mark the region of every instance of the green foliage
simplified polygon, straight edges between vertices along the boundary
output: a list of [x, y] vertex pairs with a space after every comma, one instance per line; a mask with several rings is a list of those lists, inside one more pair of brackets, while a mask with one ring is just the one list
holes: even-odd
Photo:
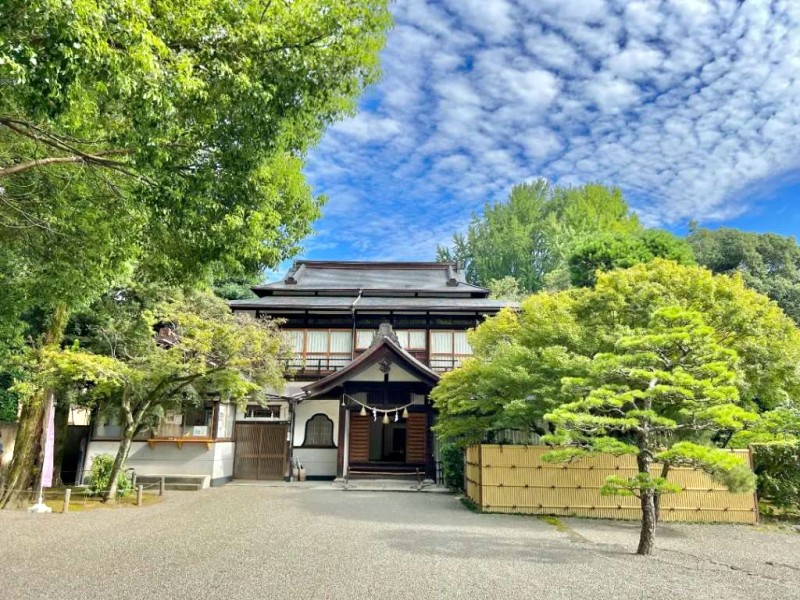
[[692, 247], [698, 263], [717, 273], [740, 274], [748, 286], [773, 299], [795, 322], [800, 323], [800, 248], [794, 239], [770, 233], [762, 234], [751, 233], [729, 228], [715, 230], [701, 229], [693, 226], [688, 241]]
[[668, 259], [684, 265], [695, 264], [691, 247], [685, 240], [663, 230], [650, 229], [633, 233], [607, 233], [593, 237], [578, 244], [569, 256], [569, 265], [571, 284], [577, 286], [590, 286], [595, 284], [597, 271], [629, 268], [637, 264], [648, 262], [656, 258]]
[[738, 355], [733, 384], [739, 393], [742, 410], [762, 413], [765, 418], [746, 423], [741, 433], [733, 431], [743, 422], [739, 408], [714, 417], [736, 427], [721, 434], [720, 442], [760, 432], [770, 439], [769, 422], [789, 436], [798, 420], [790, 419], [800, 393], [800, 334], [793, 322], [765, 297], [747, 288], [740, 277], [714, 276], [708, 270], [658, 259], [635, 267], [601, 274], [594, 288], [575, 289], [556, 293], [539, 293], [523, 301], [519, 310], [506, 310], [482, 323], [469, 337], [475, 353], [461, 368], [445, 374], [431, 395], [441, 414], [436, 427], [441, 435], [481, 440], [486, 430], [510, 428], [544, 432], [542, 418], [547, 412], [573, 399], [581, 390], [561, 386], [561, 380], [570, 377], [574, 388], [589, 375], [590, 366], [597, 355], [619, 352], [619, 340], [649, 330], [653, 315], [661, 308], [678, 307], [696, 312], [713, 332], [713, 343]]
[[221, 298], [228, 300], [253, 299], [257, 296], [252, 292], [251, 287], [260, 281], [259, 276], [231, 276], [223, 278], [219, 278], [214, 281], [213, 288], [214, 294]]
[[[571, 399], [547, 414], [545, 419], [556, 426], [555, 435], [544, 439], [592, 452], [609, 451], [619, 454], [636, 454], [640, 472], [635, 478], [608, 477], [601, 493], [642, 496], [645, 492], [672, 493], [680, 490], [662, 478], [651, 476], [649, 468], [653, 460], [665, 465], [701, 468], [736, 493], [755, 489], [755, 476], [740, 457], [710, 445], [710, 436], [721, 431], [739, 430], [759, 416], [743, 407], [736, 384], [737, 352], [719, 345], [715, 330], [704, 323], [701, 314], [676, 307], [667, 307], [656, 311], [647, 327], [619, 340], [614, 351], [595, 355], [585, 377], [563, 379], [563, 387]], [[560, 459], [564, 451], [555, 450], [555, 456]]]
[[442, 445], [440, 454], [442, 463], [442, 468], [445, 482], [450, 489], [455, 491], [463, 489], [464, 475], [464, 446], [459, 444], [450, 443]]
[[642, 472], [631, 478], [625, 478], [618, 476], [609, 476], [601, 487], [599, 492], [603, 495], [634, 496], [640, 497], [643, 490], [648, 490], [654, 493], [662, 494], [675, 493], [680, 493], [683, 489], [676, 484], [668, 482], [665, 478], [652, 476], [648, 473]]
[[15, 379], [21, 376], [20, 370], [13, 368], [0, 370], [0, 422], [15, 422], [17, 419], [19, 399], [18, 393], [12, 389]]
[[754, 462], [754, 469], [758, 478], [758, 491], [760, 498], [782, 508], [800, 508], [800, 444], [795, 441], [788, 442], [784, 441], [765, 444], [756, 444], [752, 446]]
[[[91, 495], [100, 495], [110, 488], [112, 468], [115, 460], [113, 456], [106, 454], [100, 454], [93, 457], [88, 484]], [[126, 496], [132, 489], [131, 481], [124, 474], [120, 472], [117, 477], [117, 494], [120, 498]]]
[[567, 260], [573, 245], [599, 232], [618, 233], [632, 233], [640, 230], [641, 226], [623, 198], [619, 189], [593, 184], [576, 187], [551, 186], [545, 179], [512, 187], [507, 203], [486, 204], [482, 216], [475, 215], [465, 235], [455, 234], [452, 248], [438, 248], [438, 260], [457, 260], [464, 266], [469, 282], [486, 286], [493, 280], [513, 277], [518, 283], [520, 290], [530, 293], [547, 287], [557, 289], [564, 288], [569, 279]]
[[[751, 491], [756, 487], [756, 476], [747, 464], [739, 457], [725, 450], [687, 441], [683, 441], [674, 444], [667, 450], [656, 455], [656, 460], [675, 466], [686, 466], [701, 469], [723, 484], [733, 493], [741, 493]], [[723, 423], [726, 429], [730, 427], [727, 423]]]
[[324, 199], [315, 198], [302, 172], [305, 155], [331, 123], [353, 112], [358, 95], [379, 76], [379, 53], [391, 20], [385, 0], [301, 0], [294, 2], [171, 0], [144, 3], [139, 0], [58, 2], [51, 0], [10, 0], [0, 4], [0, 176], [4, 196], [0, 209], [0, 336], [19, 334], [17, 322], [29, 308], [63, 302], [70, 311], [86, 304], [136, 271], [138, 277], [192, 283], [223, 273], [256, 272], [296, 253], [298, 241], [307, 235]]
[[515, 302], [521, 300], [522, 296], [519, 286], [519, 282], [512, 276], [506, 276], [499, 279], [494, 279], [488, 282], [488, 286], [491, 299], [510, 301]]

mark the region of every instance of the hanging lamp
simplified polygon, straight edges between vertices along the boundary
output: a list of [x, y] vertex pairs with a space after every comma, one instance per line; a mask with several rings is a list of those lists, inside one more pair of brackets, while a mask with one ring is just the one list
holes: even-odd
[[404, 407], [403, 409], [402, 416], [403, 419], [407, 419], [409, 415], [407, 408], [408, 407]]
[[390, 423], [389, 418], [387, 413], [384, 413], [382, 420], [382, 423], [385, 425]]
[[359, 414], [359, 416], [363, 417], [367, 416], [366, 408], [362, 405]]

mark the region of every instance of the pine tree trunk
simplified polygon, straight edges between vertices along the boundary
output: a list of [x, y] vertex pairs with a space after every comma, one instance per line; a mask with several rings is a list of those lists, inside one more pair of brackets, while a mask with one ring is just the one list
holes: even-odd
[[[643, 489], [640, 496], [642, 516], [640, 537], [639, 544], [637, 551], [637, 555], [651, 555], [654, 549], [657, 519], [656, 520], [655, 492], [651, 489]], [[640, 473], [650, 473], [650, 457], [648, 452], [640, 452], [637, 458], [637, 462]]]
[[115, 499], [118, 491], [118, 478], [127, 459], [136, 428], [130, 426], [126, 426], [123, 431], [123, 435], [120, 444], [110, 476], [109, 483], [109, 488], [102, 498], [104, 502]]

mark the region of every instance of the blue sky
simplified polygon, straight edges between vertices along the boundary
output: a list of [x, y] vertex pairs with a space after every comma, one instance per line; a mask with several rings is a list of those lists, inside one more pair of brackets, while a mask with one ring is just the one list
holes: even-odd
[[384, 79], [364, 96], [358, 116], [333, 126], [311, 157], [306, 171], [316, 191], [331, 198], [313, 236], [304, 241], [306, 259], [432, 259], [437, 245], [465, 227], [472, 213], [487, 201], [503, 200], [512, 184], [541, 177], [566, 185], [597, 181], [620, 186], [645, 223], [681, 231], [692, 218], [711, 228], [722, 225], [794, 235], [800, 232], [800, 176], [800, 15], [800, 3], [795, 0], [675, 0], [667, 1], [593, 0], [398, 0], [391, 5], [397, 21], [382, 56]]

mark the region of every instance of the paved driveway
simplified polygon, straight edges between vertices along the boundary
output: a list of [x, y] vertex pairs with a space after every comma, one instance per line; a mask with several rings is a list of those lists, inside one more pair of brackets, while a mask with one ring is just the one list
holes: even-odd
[[568, 530], [560, 530], [537, 518], [473, 514], [448, 495], [336, 491], [324, 485], [304, 487], [229, 486], [197, 493], [171, 493], [162, 504], [149, 507], [55, 515], [0, 513], [0, 598], [19, 600], [31, 598], [96, 599], [255, 599], [280, 598], [405, 599], [452, 598], [545, 599], [556, 598], [623, 599], [800, 599], [800, 535], [729, 526], [663, 526], [658, 556], [650, 559], [632, 556], [637, 534], [634, 526], [611, 522], [567, 520]]

